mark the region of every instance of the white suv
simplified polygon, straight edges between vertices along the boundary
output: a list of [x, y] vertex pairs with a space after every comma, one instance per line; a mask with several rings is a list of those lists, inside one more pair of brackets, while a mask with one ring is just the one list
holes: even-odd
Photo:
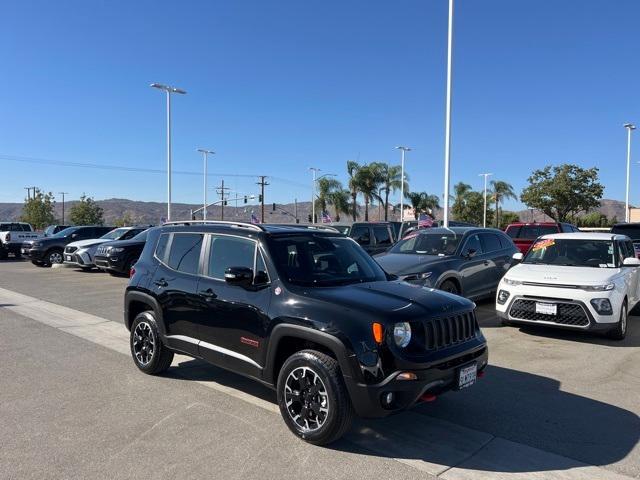
[[496, 311], [505, 324], [538, 324], [578, 330], [591, 330], [606, 333], [612, 338], [621, 340], [626, 336], [628, 315], [640, 299], [640, 260], [636, 258], [633, 243], [627, 236], [602, 233], [561, 233], [542, 236], [536, 240], [524, 258], [522, 253], [514, 253], [514, 259], [523, 261], [507, 272], [499, 284], [496, 299]]

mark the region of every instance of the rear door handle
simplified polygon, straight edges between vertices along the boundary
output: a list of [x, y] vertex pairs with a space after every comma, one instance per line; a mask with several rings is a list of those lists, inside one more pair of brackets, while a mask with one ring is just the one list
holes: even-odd
[[163, 278], [159, 279], [159, 280], [152, 282], [156, 285], [160, 287], [166, 287], [168, 286], [168, 282]]
[[204, 297], [208, 300], [217, 298], [217, 296], [214, 291], [210, 288], [207, 289], [200, 292], [200, 295]]

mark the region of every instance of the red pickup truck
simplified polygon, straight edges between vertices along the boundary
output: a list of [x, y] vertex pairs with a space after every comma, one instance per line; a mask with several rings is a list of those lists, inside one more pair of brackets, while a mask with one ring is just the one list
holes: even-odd
[[520, 251], [525, 255], [530, 247], [537, 238], [546, 234], [573, 232], [580, 232], [576, 226], [566, 223], [543, 222], [527, 223], [518, 222], [510, 224], [506, 227], [505, 232], [513, 241]]

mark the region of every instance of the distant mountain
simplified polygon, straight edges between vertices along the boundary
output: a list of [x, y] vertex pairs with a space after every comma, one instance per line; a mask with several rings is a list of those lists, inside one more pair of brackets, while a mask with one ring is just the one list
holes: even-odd
[[[129, 216], [135, 224], [159, 224], [166, 216], [166, 203], [158, 202], [146, 202], [117, 198], [97, 201], [104, 211], [105, 224], [113, 224], [118, 219]], [[224, 220], [250, 221], [252, 211], [259, 220], [261, 216], [261, 206], [254, 204], [243, 204], [240, 200], [237, 207], [232, 201], [224, 209]], [[265, 222], [272, 223], [294, 223], [296, 204], [277, 204], [275, 213], [273, 209], [273, 203], [267, 203], [265, 207]], [[603, 199], [598, 210], [610, 218], [616, 217], [620, 220], [624, 219], [624, 202], [615, 200]], [[13, 220], [19, 220], [22, 210], [23, 203], [0, 203], [0, 221]], [[199, 208], [201, 205], [179, 203], [172, 203], [172, 215], [175, 220], [182, 220], [190, 218], [190, 210]], [[522, 221], [539, 221], [550, 220], [547, 216], [538, 211], [525, 210], [517, 212]], [[301, 202], [296, 205], [300, 223], [306, 223], [311, 212], [311, 202]], [[222, 209], [219, 205], [208, 208], [208, 218], [217, 220], [221, 219]], [[372, 221], [384, 218], [384, 212], [376, 207], [370, 208], [369, 216]], [[55, 207], [55, 214], [59, 220], [62, 216], [62, 205], [58, 202]], [[69, 210], [77, 201], [70, 201], [65, 203], [67, 222]], [[351, 217], [343, 214], [340, 223], [351, 223]], [[364, 209], [360, 205], [359, 210], [359, 221], [364, 218]], [[438, 219], [442, 218], [442, 209], [437, 209], [434, 213]], [[330, 207], [330, 215], [334, 216], [334, 211]], [[316, 212], [316, 216], [320, 217], [320, 212]], [[390, 220], [397, 219], [390, 216]], [[200, 213], [197, 218], [202, 218]]]

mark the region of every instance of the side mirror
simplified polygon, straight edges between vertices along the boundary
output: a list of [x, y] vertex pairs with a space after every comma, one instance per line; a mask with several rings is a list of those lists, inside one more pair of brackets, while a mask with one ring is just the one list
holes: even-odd
[[226, 283], [233, 285], [244, 287], [247, 287], [251, 285], [253, 281], [253, 269], [246, 267], [228, 267], [225, 271], [224, 275]]
[[478, 250], [471, 248], [473, 249], [469, 249], [463, 256], [464, 258], [469, 259], [473, 258], [476, 255], [477, 251]]
[[517, 262], [519, 262], [523, 260], [524, 256], [524, 254], [520, 252], [519, 252], [512, 254], [512, 259]]
[[628, 257], [630, 258], [625, 258], [623, 261], [623, 266], [636, 267], [640, 266], [640, 259], [632, 257]]

